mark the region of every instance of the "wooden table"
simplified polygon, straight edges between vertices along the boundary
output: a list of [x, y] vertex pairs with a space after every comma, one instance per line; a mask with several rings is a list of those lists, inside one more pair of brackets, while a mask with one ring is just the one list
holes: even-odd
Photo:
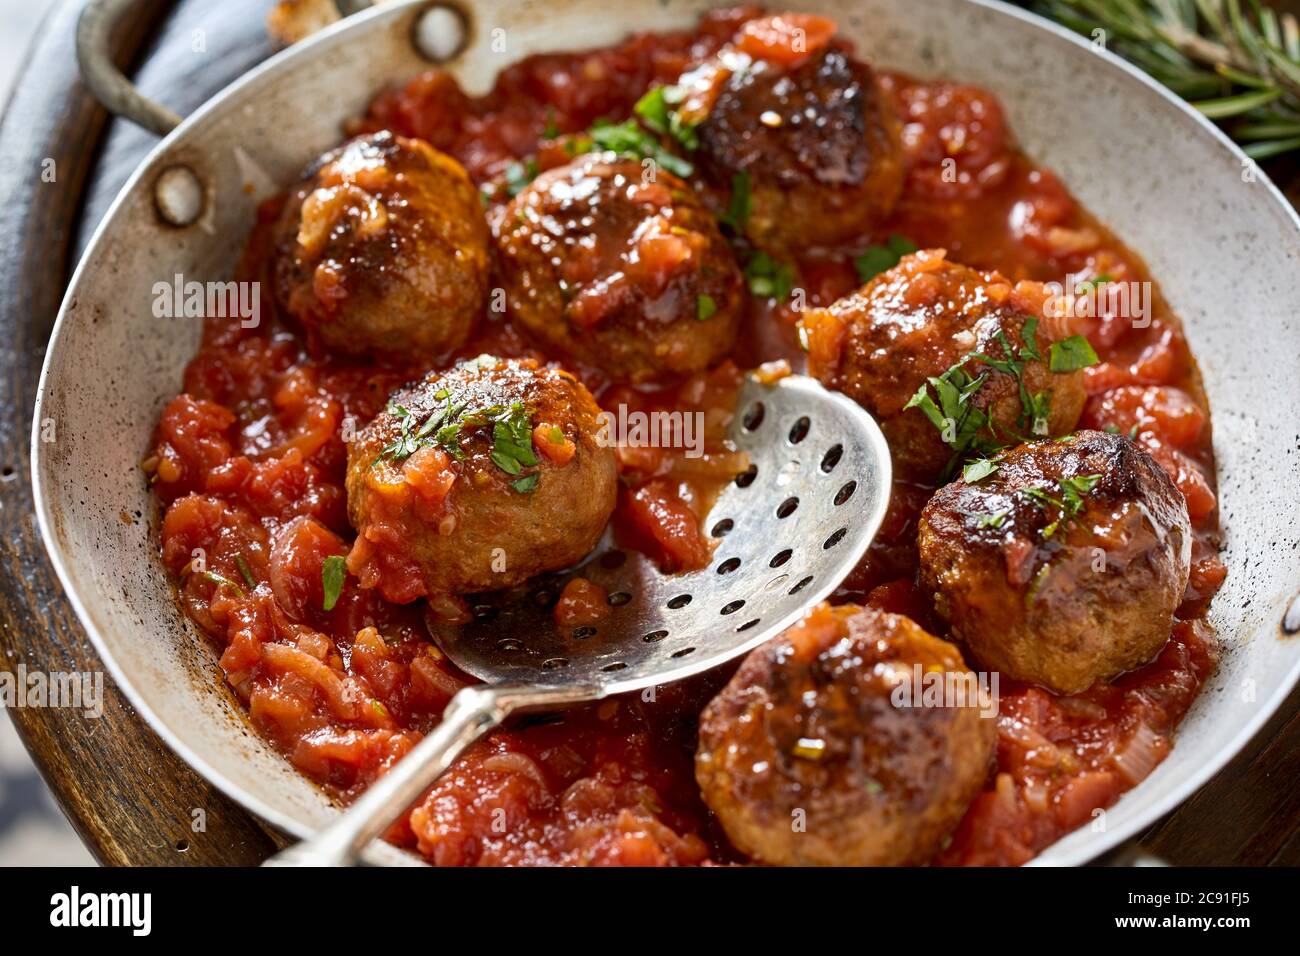
[[[28, 443], [31, 413], [44, 349], [67, 279], [88, 236], [81, 227], [98, 221], [117, 190], [154, 140], [121, 122], [110, 123], [79, 82], [73, 41], [79, 1], [66, 0], [48, 18], [0, 126], [0, 341], [4, 342], [6, 373], [0, 377], [0, 670], [99, 671], [103, 666], [64, 598], [44, 555], [32, 514]], [[224, 797], [170, 752], [109, 682], [103, 718], [93, 721], [66, 709], [20, 709], [13, 712], [16, 725], [62, 808], [98, 859], [107, 864], [162, 865], [256, 864], [285, 842], [283, 837]], [[1297, 691], [1244, 751], [1196, 795], [1145, 834], [1142, 845], [1173, 863], [1300, 865], [1300, 695]], [[270, 52], [263, 26], [268, 0], [141, 0], [114, 41], [122, 64], [145, 61], [137, 77], [144, 90], [184, 114]], [[1268, 167], [1294, 203], [1300, 196], [1300, 175], [1294, 162]], [[191, 831], [191, 812], [198, 807], [206, 812], [206, 832]], [[56, 182], [41, 180], [45, 159], [55, 160]], [[195, 30], [203, 30], [207, 53], [190, 50]]]

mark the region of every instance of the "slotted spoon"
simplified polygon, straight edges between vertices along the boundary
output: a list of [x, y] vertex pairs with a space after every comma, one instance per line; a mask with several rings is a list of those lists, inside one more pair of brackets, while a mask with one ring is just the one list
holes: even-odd
[[[324, 831], [268, 860], [268, 865], [348, 865], [435, 781], [470, 744], [517, 712], [557, 709], [678, 680], [730, 661], [773, 637], [833, 591], [863, 555], [882, 522], [889, 499], [891, 467], [886, 441], [872, 417], [857, 404], [804, 376], [790, 376], [767, 385], [750, 378], [742, 387], [728, 435], [737, 450], [747, 453], [751, 466], [721, 492], [702, 526], [718, 541], [709, 565], [700, 571], [666, 576], [641, 554], [620, 551], [607, 540], [583, 566], [529, 582], [527, 586], [478, 598], [472, 622], [459, 626], [429, 624], [441, 650], [461, 669], [487, 683], [461, 689], [446, 708], [440, 725]], [[594, 625], [560, 629], [551, 610], [566, 580], [584, 576], [608, 592], [609, 614]]]

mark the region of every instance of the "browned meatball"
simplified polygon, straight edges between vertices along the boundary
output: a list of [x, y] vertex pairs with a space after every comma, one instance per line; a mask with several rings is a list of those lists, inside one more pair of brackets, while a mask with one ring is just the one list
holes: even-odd
[[[943, 250], [928, 250], [904, 257], [896, 267], [875, 277], [861, 289], [823, 309], [811, 309], [802, 320], [811, 373], [827, 386], [849, 395], [876, 417], [891, 447], [896, 475], [911, 481], [932, 482], [962, 455], [1041, 436], [1068, 434], [1076, 425], [1086, 400], [1081, 371], [1050, 373], [1048, 359], [1053, 342], [1048, 329], [1017, 308], [1011, 283], [997, 273], [982, 273], [946, 260]], [[953, 384], [971, 383], [986, 375], [976, 390], [938, 424], [921, 405], [908, 406], [922, 386], [940, 413], [941, 397], [929, 379], [940, 377], [965, 359]], [[984, 355], [1002, 367], [995, 367], [975, 356]], [[1033, 348], [1026, 352], [1026, 338], [1033, 338]], [[1018, 363], [1018, 376], [1007, 364]], [[1021, 396], [1030, 397], [1028, 409]]]
[[977, 661], [1015, 679], [1036, 683], [1059, 693], [1073, 694], [1151, 660], [1165, 644], [1188, 581], [1191, 535], [1185, 499], [1154, 459], [1126, 438], [1103, 432], [1082, 431], [1064, 440], [1019, 445], [996, 462], [997, 471], [972, 484], [959, 480], [937, 491], [922, 512], [918, 534], [922, 584], [940, 614]]
[[489, 272], [489, 234], [477, 190], [457, 161], [422, 142], [383, 131], [356, 139], [317, 159], [290, 197], [278, 221], [274, 284], [278, 304], [301, 323], [312, 338], [330, 349], [350, 355], [394, 359], [429, 358], [449, 352], [466, 341], [486, 303]]
[[742, 277], [715, 221], [684, 181], [660, 169], [647, 169], [640, 161], [593, 153], [541, 175], [494, 216], [493, 225], [510, 312], [519, 323], [544, 345], [620, 381], [643, 382], [701, 371], [728, 353], [734, 341], [743, 304]]
[[[758, 861], [781, 865], [914, 865], [926, 862], [955, 827], [986, 778], [996, 737], [992, 711], [954, 646], [931, 635], [906, 617], [848, 605], [832, 608], [822, 604], [795, 626], [750, 654], [730, 682], [702, 713], [695, 774], [705, 799], [735, 846]], [[915, 685], [915, 674], [948, 675], [965, 690], [965, 698], [948, 697], [941, 706], [911, 706], [895, 689]]]
[[387, 600], [404, 603], [422, 596], [455, 595], [511, 587], [539, 573], [574, 564], [596, 546], [615, 504], [617, 471], [614, 451], [599, 441], [600, 411], [588, 390], [570, 374], [526, 360], [514, 361], [482, 356], [393, 394], [388, 408], [349, 442], [346, 483], [349, 517], [358, 534], [347, 564], [365, 587], [377, 587]]
[[[694, 156], [702, 173], [733, 210], [747, 206], [744, 230], [756, 244], [778, 251], [797, 252], [811, 246], [831, 246], [869, 235], [893, 209], [901, 192], [904, 174], [898, 117], [870, 68], [838, 49], [828, 48], [788, 66], [758, 60], [742, 70], [714, 67], [712, 101], [695, 129], [699, 144]], [[733, 190], [748, 188], [748, 203]], [[687, 78], [682, 83], [697, 87], [700, 81]], [[694, 115], [693, 99], [683, 109]]]

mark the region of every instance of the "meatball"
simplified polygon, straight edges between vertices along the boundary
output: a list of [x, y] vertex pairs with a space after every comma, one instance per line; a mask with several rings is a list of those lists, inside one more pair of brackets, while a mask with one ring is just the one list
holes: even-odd
[[[742, 70], [714, 67], [712, 101], [695, 128], [699, 146], [694, 155], [703, 176], [725, 198], [719, 203], [733, 209], [747, 206], [740, 226], [757, 245], [789, 254], [813, 246], [836, 245], [869, 235], [896, 206], [904, 178], [899, 125], [890, 97], [882, 91], [871, 68], [836, 48], [826, 48], [791, 65], [758, 60]], [[692, 114], [698, 111], [690, 99], [683, 108]], [[734, 193], [747, 187], [748, 203]], [[698, 82], [684, 78], [683, 85], [698, 86]]]
[[733, 346], [744, 302], [742, 277], [713, 217], [684, 182], [671, 174], [610, 153], [586, 155], [541, 175], [495, 215], [493, 225], [509, 310], [516, 321], [545, 346], [620, 381], [639, 383], [698, 372], [724, 356]]
[[346, 485], [349, 517], [358, 534], [347, 563], [364, 587], [376, 587], [389, 601], [406, 602], [422, 596], [456, 595], [511, 587], [539, 573], [563, 568], [581, 559], [595, 546], [615, 506], [617, 473], [615, 453], [601, 441], [601, 413], [589, 391], [570, 374], [526, 360], [515, 361], [482, 356], [394, 393], [387, 408], [348, 444]]
[[[826, 308], [809, 310], [802, 321], [811, 372], [826, 386], [846, 393], [876, 417], [891, 448], [896, 476], [921, 483], [945, 477], [960, 456], [1033, 438], [1067, 434], [1075, 427], [1086, 400], [1081, 370], [1050, 372], [1048, 361], [1052, 344], [1047, 329], [1017, 306], [1010, 281], [996, 273], [983, 274], [946, 259], [944, 250], [928, 250], [904, 257], [899, 264]], [[945, 403], [933, 381], [959, 366], [946, 380], [960, 390], [964, 384], [974, 390], [960, 400]]]
[[289, 198], [278, 220], [274, 284], [277, 303], [303, 326], [312, 340], [343, 354], [394, 360], [425, 359], [451, 352], [466, 341], [486, 303], [489, 269], [489, 234], [477, 190], [459, 163], [423, 142], [384, 131], [357, 138], [318, 159]]
[[[916, 865], [928, 861], [955, 827], [987, 777], [996, 733], [989, 704], [954, 646], [927, 633], [907, 617], [851, 605], [821, 606], [780, 636], [754, 651], [702, 714], [695, 774], [705, 799], [735, 846], [758, 861], [781, 865]], [[899, 695], [923, 673], [956, 689], [940, 706], [914, 706], [921, 694]]]
[[1105, 432], [1082, 431], [1064, 440], [1020, 445], [995, 461], [996, 471], [974, 482], [957, 481], [939, 490], [922, 510], [918, 539], [922, 584], [940, 614], [976, 660], [1015, 679], [1034, 683], [1063, 694], [1073, 694], [1152, 660], [1169, 638], [1173, 616], [1188, 583], [1191, 540], [1190, 522], [1183, 497], [1155, 459], [1126, 438]]

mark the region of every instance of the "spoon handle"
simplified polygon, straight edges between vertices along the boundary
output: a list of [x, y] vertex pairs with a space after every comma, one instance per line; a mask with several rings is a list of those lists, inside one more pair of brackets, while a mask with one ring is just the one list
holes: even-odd
[[469, 686], [461, 689], [447, 706], [439, 726], [360, 796], [336, 821], [314, 836], [267, 859], [263, 866], [347, 866], [356, 864], [365, 847], [384, 832], [444, 772], [468, 746], [516, 712], [526, 710], [545, 710], [597, 699], [603, 694], [599, 688], [587, 685], [555, 686], [506, 684]]

